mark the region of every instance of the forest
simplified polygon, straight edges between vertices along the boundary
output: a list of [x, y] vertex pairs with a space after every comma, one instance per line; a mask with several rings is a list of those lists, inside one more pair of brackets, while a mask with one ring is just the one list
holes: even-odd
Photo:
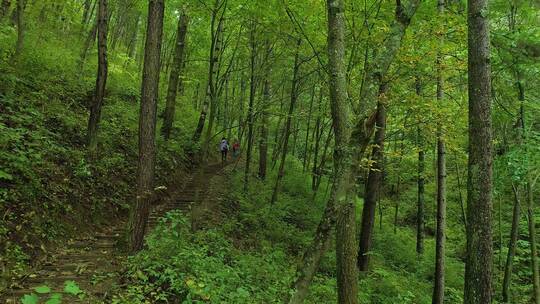
[[535, 0], [81, 0], [0, 0], [0, 303], [94, 303], [135, 304], [152, 303], [238, 303], [441, 304], [540, 303], [540, 271], [537, 235], [540, 223], [540, 93], [540, 2]]

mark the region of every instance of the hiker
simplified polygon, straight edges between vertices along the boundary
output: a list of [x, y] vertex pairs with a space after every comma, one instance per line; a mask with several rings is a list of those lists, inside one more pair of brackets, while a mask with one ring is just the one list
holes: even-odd
[[232, 145], [233, 153], [233, 158], [236, 159], [237, 159], [240, 154], [240, 144], [236, 138], [234, 141], [233, 147]]
[[220, 148], [221, 154], [222, 162], [225, 162], [227, 159], [227, 154], [229, 149], [229, 145], [227, 139], [224, 137], [223, 137], [220, 144]]

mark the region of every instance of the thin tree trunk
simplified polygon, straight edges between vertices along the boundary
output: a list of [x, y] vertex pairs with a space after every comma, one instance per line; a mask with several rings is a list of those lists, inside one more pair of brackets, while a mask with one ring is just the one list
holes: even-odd
[[206, 91], [206, 97], [204, 98], [202, 107], [197, 126], [192, 139], [195, 143], [199, 142], [201, 136], [204, 128], [204, 126], [209, 109], [210, 103], [214, 93], [214, 74], [216, 61], [216, 52], [217, 34], [215, 28], [215, 24], [217, 16], [217, 11], [219, 7], [219, 0], [215, 0], [214, 7], [212, 11], [211, 26], [211, 44], [210, 49], [209, 60], [208, 85]]
[[514, 196], [514, 202], [513, 211], [512, 222], [509, 245], [508, 246], [508, 251], [505, 266], [502, 290], [503, 303], [509, 303], [509, 290], [513, 268], [513, 259], [515, 255], [516, 249], [516, 245], [518, 240], [519, 232], [519, 228], [520, 214], [521, 212], [520, 207], [519, 194], [516, 187], [512, 182], [512, 188]]
[[315, 190], [315, 186], [317, 182], [317, 171], [318, 173], [317, 166], [320, 146], [320, 142], [322, 138], [323, 132], [321, 124], [321, 120], [322, 112], [321, 114], [322, 94], [322, 86], [320, 89], [319, 95], [318, 108], [316, 124], [315, 131], [315, 142], [313, 159], [312, 174], [312, 190], [316, 191]]
[[134, 59], [136, 51], [137, 41], [139, 30], [141, 15], [140, 13], [137, 13], [134, 24], [134, 29], [131, 30], [131, 36], [129, 41], [128, 50], [128, 56], [130, 59]]
[[153, 195], [155, 162], [156, 155], [155, 142], [156, 117], [159, 85], [160, 63], [160, 59], [163, 29], [164, 5], [164, 0], [149, 0], [148, 17], [142, 85], [141, 94], [141, 103], [139, 125], [139, 155], [137, 179], [137, 195], [136, 202], [131, 215], [130, 226], [131, 237], [130, 242], [130, 250], [133, 254], [143, 248], [143, 239], [146, 231], [147, 223], [151, 201]]
[[492, 216], [491, 212], [492, 204], [492, 139], [491, 116], [491, 93], [489, 28], [487, 12], [488, 8], [488, 0], [468, 0], [468, 59], [469, 123], [469, 146], [467, 212], [467, 255], [466, 259], [464, 304], [492, 303], [492, 259], [493, 254], [492, 243]]
[[[377, 199], [382, 182], [382, 167], [384, 148], [385, 127], [386, 119], [386, 114], [385, 107], [382, 100], [379, 102], [376, 117], [376, 122], [375, 145], [372, 152], [372, 158], [374, 163], [370, 169], [367, 182], [363, 208], [359, 241], [358, 260], [358, 269], [363, 272], [368, 271], [369, 267], [369, 261], [375, 217]], [[385, 92], [385, 88], [383, 85], [380, 90], [381, 99]]]
[[300, 51], [301, 39], [297, 40], [295, 59], [294, 62], [293, 72], [293, 76], [291, 84], [291, 98], [285, 126], [283, 144], [281, 155], [280, 165], [278, 171], [274, 188], [271, 200], [271, 204], [274, 204], [277, 200], [280, 189], [280, 185], [284, 175], [285, 166], [286, 158], [288, 150], [288, 144], [291, 131], [292, 118], [297, 100], [298, 96], [298, 89], [297, 91], [299, 68], [300, 68], [299, 55]]
[[98, 30], [98, 19], [96, 19], [96, 21], [93, 25], [90, 31], [89, 31], [82, 48], [80, 57], [78, 65], [78, 70], [82, 73], [87, 56], [90, 48], [94, 43], [95, 42]]
[[247, 149], [246, 156], [246, 160], [244, 176], [244, 192], [248, 193], [247, 192], [249, 187], [250, 165], [252, 156], [253, 144], [254, 118], [254, 105], [256, 90], [256, 77], [255, 73], [257, 50], [256, 51], [255, 34], [255, 26], [253, 23], [250, 35], [250, 48], [251, 52], [250, 61], [250, 92], [248, 108], [248, 114], [247, 118], [248, 128]]
[[[433, 295], [432, 300], [432, 304], [443, 304], [445, 292], [445, 249], [446, 237], [445, 233], [446, 225], [446, 150], [442, 124], [439, 122], [437, 125], [437, 214], [436, 245], [435, 274]], [[444, 34], [440, 34], [439, 47], [436, 64], [437, 68], [437, 96], [438, 106], [443, 108], [443, 83], [442, 56], [439, 51], [443, 48], [444, 40]], [[444, 18], [445, 0], [439, 0], [437, 5], [439, 17]]]
[[268, 109], [270, 101], [270, 85], [269, 80], [267, 74], [267, 79], [265, 79], [263, 95], [264, 95], [263, 100], [264, 103], [261, 115], [261, 124], [259, 146], [259, 171], [258, 175], [260, 179], [265, 180], [266, 176], [267, 166], [268, 142]]
[[24, 0], [16, 0], [16, 16], [17, 36], [16, 47], [14, 55], [14, 59], [18, 59], [21, 54], [23, 49], [25, 32], [24, 10], [25, 6]]
[[417, 225], [416, 250], [417, 254], [422, 255], [424, 251], [424, 245], [425, 215], [424, 181], [425, 159], [425, 154], [423, 141], [423, 137], [420, 126], [417, 130], [418, 136], [419, 145], [418, 158], [418, 165], [417, 188]]
[[[208, 120], [208, 125], [205, 134], [204, 138], [203, 155], [205, 159], [208, 156], [211, 138], [215, 123], [218, 116], [218, 91], [219, 75], [221, 56], [223, 45], [223, 16], [219, 18], [217, 29], [215, 33], [215, 49], [213, 55], [212, 78], [209, 77], [209, 91], [210, 110]], [[210, 83], [210, 79], [213, 81]]]
[[87, 135], [87, 142], [89, 154], [93, 158], [96, 156], [98, 139], [97, 137], [101, 115], [101, 110], [105, 96], [105, 92], [108, 73], [107, 46], [108, 26], [107, 18], [108, 14], [108, 0], [99, 0], [98, 17], [98, 69], [97, 73], [95, 91], [90, 109], [90, 114], [88, 122]]
[[454, 159], [455, 166], [457, 183], [460, 203], [462, 222], [465, 228], [465, 231], [467, 231], [467, 224], [465, 208], [464, 199], [463, 200], [461, 181], [461, 173], [459, 169], [457, 154], [454, 154], [455, 161]]
[[316, 172], [316, 181], [315, 186], [313, 190], [314, 198], [317, 193], [321, 183], [322, 179], [323, 171], [326, 165], [326, 161], [329, 147], [333, 136], [332, 129], [332, 127], [330, 127], [325, 141], [325, 144], [320, 162]]
[[306, 129], [306, 135], [304, 148], [303, 167], [303, 172], [305, 172], [306, 168], [306, 164], [308, 164], [308, 153], [309, 141], [310, 127], [312, 112], [313, 105], [315, 94], [315, 87], [313, 87], [310, 102], [308, 114], [308, 119]]
[[185, 39], [187, 31], [188, 22], [188, 18], [184, 10], [179, 19], [178, 23], [176, 44], [175, 48], [175, 52], [172, 69], [170, 75], [166, 100], [166, 106], [163, 115], [163, 124], [161, 130], [161, 132], [165, 140], [169, 139], [173, 124], [176, 105], [176, 100], [178, 89], [182, 82], [181, 77], [183, 67], [185, 43]]

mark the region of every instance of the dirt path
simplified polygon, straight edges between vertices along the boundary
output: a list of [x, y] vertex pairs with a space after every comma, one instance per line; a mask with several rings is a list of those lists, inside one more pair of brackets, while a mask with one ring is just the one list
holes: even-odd
[[[124, 234], [126, 225], [125, 221], [120, 221], [88, 237], [71, 240], [53, 254], [32, 273], [6, 291], [4, 295], [0, 295], [0, 303], [21, 303], [21, 297], [39, 297], [39, 303], [43, 303], [56, 293], [55, 297], [62, 296], [62, 303], [105, 303], [109, 302], [112, 290], [118, 281], [118, 274], [121, 267], [121, 262], [125, 257], [118, 248]], [[179, 209], [196, 217], [193, 213], [200, 209], [195, 206], [207, 199], [210, 182], [212, 178], [222, 172], [223, 165], [218, 163], [197, 170], [185, 180], [173, 185], [168, 197], [160, 204], [155, 206], [151, 212], [147, 231], [151, 231], [156, 225], [161, 217], [170, 210]], [[77, 289], [71, 282], [75, 282], [82, 292], [78, 293]]]

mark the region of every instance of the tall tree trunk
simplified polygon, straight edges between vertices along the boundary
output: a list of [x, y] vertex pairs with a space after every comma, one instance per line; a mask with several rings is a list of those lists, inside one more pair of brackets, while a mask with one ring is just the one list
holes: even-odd
[[518, 239], [519, 234], [520, 210], [520, 205], [519, 194], [516, 186], [512, 182], [512, 188], [514, 196], [514, 201], [512, 221], [510, 237], [510, 241], [509, 241], [507, 257], [505, 265], [504, 276], [503, 280], [502, 291], [503, 303], [509, 303], [509, 290], [513, 268], [513, 259], [515, 255], [516, 250], [516, 246]]
[[327, 0], [328, 18], [328, 59], [330, 100], [335, 139], [334, 162], [334, 177], [332, 189], [332, 194], [335, 199], [337, 209], [336, 236], [336, 261], [338, 297], [338, 304], [358, 304], [358, 270], [356, 266], [357, 256], [356, 224], [355, 219], [356, 193], [352, 176], [352, 150], [350, 146], [351, 138], [351, 131], [352, 113], [347, 95], [347, 86], [345, 60], [345, 16], [344, 0]]
[[255, 38], [255, 24], [253, 24], [250, 33], [250, 49], [251, 53], [250, 60], [250, 94], [249, 99], [247, 120], [248, 126], [248, 133], [247, 144], [246, 159], [244, 177], [244, 192], [247, 193], [249, 185], [250, 169], [250, 165], [252, 156], [253, 144], [254, 118], [254, 105], [256, 90], [256, 78], [255, 71], [257, 52]]
[[267, 166], [268, 144], [268, 109], [270, 101], [270, 85], [269, 80], [267, 75], [267, 79], [265, 79], [263, 95], [263, 101], [264, 103], [261, 115], [261, 124], [259, 146], [259, 169], [258, 175], [260, 179], [265, 180], [266, 176]]
[[284, 175], [285, 163], [288, 150], [288, 144], [291, 131], [292, 118], [297, 100], [298, 96], [298, 77], [300, 65], [299, 56], [300, 51], [301, 39], [297, 39], [296, 50], [293, 71], [293, 76], [291, 84], [291, 90], [290, 103], [285, 126], [283, 144], [280, 163], [272, 196], [271, 201], [272, 204], [277, 201], [280, 189], [280, 185]]
[[16, 0], [16, 15], [17, 37], [16, 46], [15, 50], [14, 57], [16, 60], [21, 54], [23, 49], [25, 32], [24, 11], [25, 5], [24, 0]]
[[182, 81], [181, 77], [184, 59], [185, 39], [187, 31], [188, 22], [188, 18], [184, 10], [179, 19], [178, 23], [176, 43], [172, 69], [170, 75], [166, 100], [166, 106], [163, 115], [163, 124], [161, 130], [161, 132], [165, 140], [169, 139], [173, 124], [176, 105], [176, 99], [179, 87]]
[[423, 139], [423, 135], [419, 126], [417, 130], [419, 144], [418, 159], [418, 165], [417, 188], [417, 225], [416, 248], [416, 252], [420, 255], [422, 255], [424, 251], [424, 241], [425, 219], [425, 200], [424, 195], [425, 189], [424, 185], [425, 179], [424, 180], [425, 171], [425, 155]]
[[[425, 199], [424, 195], [425, 191], [425, 171], [425, 151], [424, 136], [422, 130], [423, 126], [420, 122], [417, 128], [418, 154], [418, 165], [417, 188], [417, 224], [416, 251], [418, 255], [422, 255], [424, 251], [424, 242], [425, 220]], [[419, 98], [422, 96], [422, 85], [420, 80], [417, 76], [415, 85], [416, 87], [416, 93]]]
[[128, 49], [128, 56], [131, 60], [135, 58], [136, 47], [137, 45], [137, 41], [139, 30], [141, 15], [142, 14], [138, 13], [137, 14], [135, 18], [134, 27], [131, 31], [131, 36], [129, 40]]
[[315, 87], [313, 87], [311, 96], [310, 101], [307, 124], [306, 129], [306, 133], [304, 149], [303, 166], [303, 171], [304, 173], [306, 169], [306, 165], [308, 164], [308, 157], [309, 151], [308, 153], [309, 146], [309, 142], [310, 128], [312, 112], [314, 99], [315, 97]]
[[318, 109], [315, 130], [315, 140], [313, 157], [312, 174], [312, 190], [315, 190], [315, 186], [317, 182], [317, 166], [319, 154], [320, 144], [323, 134], [321, 123], [321, 119], [322, 113], [321, 114], [322, 95], [322, 88], [321, 86], [319, 94]]
[[[382, 179], [384, 144], [385, 133], [386, 115], [384, 101], [380, 100], [378, 104], [378, 108], [376, 116], [376, 122], [375, 145], [372, 151], [372, 159], [374, 162], [370, 169], [366, 186], [361, 223], [361, 228], [359, 241], [358, 260], [358, 269], [363, 272], [368, 271], [369, 267], [369, 261], [375, 217], [377, 203], [382, 183]], [[385, 87], [381, 85], [380, 94], [380, 99], [384, 99]]]
[[108, 26], [108, 22], [107, 18], [108, 14], [108, 5], [107, 0], [99, 0], [98, 17], [98, 68], [96, 82], [95, 91], [90, 109], [90, 114], [88, 122], [87, 135], [88, 152], [93, 159], [96, 155], [97, 151], [98, 136], [97, 138], [101, 115], [101, 111], [104, 99], [108, 72], [107, 47]]
[[206, 91], [206, 96], [203, 101], [202, 107], [197, 126], [192, 139], [195, 143], [199, 142], [201, 136], [204, 128], [204, 126], [209, 109], [210, 103], [214, 101], [210, 100], [214, 97], [214, 78], [215, 66], [217, 62], [217, 56], [216, 52], [218, 39], [218, 35], [215, 27], [218, 11], [220, 0], [215, 0], [214, 7], [212, 11], [211, 24], [211, 41], [209, 59], [208, 84]]
[[[439, 119], [437, 126], [437, 217], [436, 240], [436, 248], [435, 271], [434, 287], [432, 301], [433, 304], [443, 304], [445, 291], [445, 249], [446, 235], [445, 236], [446, 223], [446, 150], [442, 124]], [[444, 34], [440, 33], [439, 46], [436, 65], [437, 67], [437, 98], [438, 106], [443, 108], [443, 79], [443, 67], [441, 51], [444, 45]], [[438, 0], [437, 5], [438, 13], [440, 18], [444, 18], [445, 0]]]
[[214, 60], [213, 69], [212, 82], [209, 82], [209, 88], [210, 110], [208, 120], [208, 125], [205, 134], [204, 138], [203, 153], [202, 153], [205, 159], [208, 155], [209, 151], [215, 123], [219, 115], [218, 111], [219, 109], [218, 101], [219, 93], [218, 84], [220, 81], [220, 70], [222, 49], [224, 45], [223, 42], [223, 30], [224, 26], [223, 23], [224, 21], [223, 16], [221, 16], [218, 23], [217, 29], [215, 33], [215, 40], [216, 38], [214, 54], [213, 62]]
[[468, 0], [468, 60], [469, 124], [469, 144], [467, 212], [467, 255], [466, 259], [464, 304], [492, 303], [492, 231], [491, 224], [492, 216], [491, 212], [492, 204], [492, 144], [491, 111], [490, 46], [489, 42], [488, 7], [488, 0]]
[[160, 59], [163, 29], [164, 7], [164, 0], [149, 0], [148, 17], [143, 74], [141, 93], [141, 103], [139, 123], [139, 155], [137, 179], [137, 195], [136, 202], [131, 215], [130, 226], [131, 237], [130, 244], [130, 250], [133, 254], [143, 248], [143, 240], [146, 230], [149, 210], [153, 195], [155, 162], [156, 153], [155, 142], [156, 117], [159, 85], [160, 63]]
[[[375, 67], [366, 81], [365, 89], [362, 94], [364, 98], [369, 104], [364, 106], [363, 104], [359, 106], [358, 112], [363, 114], [350, 126], [354, 128], [353, 132], [356, 133], [353, 137], [360, 148], [355, 149], [360, 154], [364, 151], [369, 142], [366, 143], [360, 139], [370, 137], [375, 121], [371, 106], [372, 102], [379, 103], [377, 98], [380, 79], [384, 77], [388, 69], [401, 45], [401, 40], [412, 18], [421, 2], [420, 0], [409, 0], [407, 7], [402, 7], [401, 1], [398, 1], [399, 10], [396, 10], [396, 16], [394, 22], [390, 27], [390, 34], [382, 47], [383, 51], [378, 54], [374, 66]], [[302, 303], [307, 294], [309, 286], [319, 266], [322, 257], [328, 246], [330, 234], [336, 222], [336, 216], [334, 200], [331, 195], [318, 226], [315, 236], [312, 243], [305, 251], [302, 262], [298, 268], [297, 278], [294, 285], [296, 290], [290, 299], [290, 303]], [[329, 10], [334, 10], [333, 6], [328, 5]], [[355, 155], [359, 159], [360, 155]]]

